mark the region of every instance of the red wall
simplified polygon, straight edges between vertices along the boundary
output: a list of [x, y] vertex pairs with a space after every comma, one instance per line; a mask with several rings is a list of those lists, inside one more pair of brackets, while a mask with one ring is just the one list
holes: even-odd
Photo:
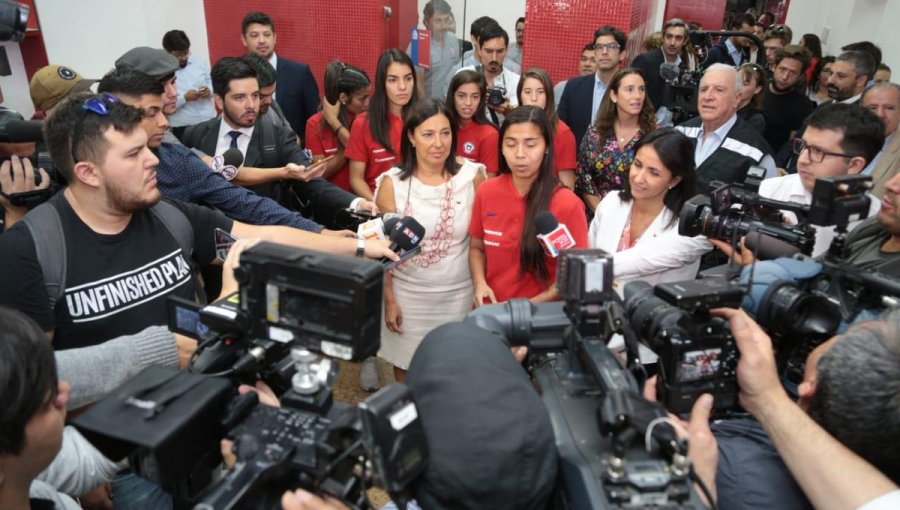
[[[276, 50], [277, 55], [305, 62], [310, 65], [322, 91], [322, 79], [326, 65], [334, 58], [363, 68], [373, 77], [378, 56], [390, 42], [404, 48], [409, 41], [409, 29], [415, 25], [416, 0], [339, 0], [311, 0], [295, 1], [283, 0], [267, 2], [261, 8], [240, 0], [204, 0], [210, 57], [211, 63], [224, 56], [238, 56], [247, 52], [241, 42], [241, 21], [246, 13], [252, 10], [263, 10], [275, 21], [277, 35]], [[389, 3], [394, 11], [391, 19], [384, 16], [384, 6]]]
[[527, 25], [523, 69], [530, 67], [541, 67], [549, 71], [554, 82], [566, 79], [576, 74], [578, 60], [585, 44], [592, 42], [594, 32], [601, 26], [608, 24], [615, 26], [628, 34], [629, 40], [625, 61], [630, 61], [637, 52], [631, 50], [639, 47], [645, 35], [655, 29], [646, 25], [651, 0], [571, 0], [563, 3], [558, 0], [528, 0], [526, 7], [526, 20]]
[[681, 18], [687, 22], [697, 22], [706, 30], [718, 30], [722, 29], [725, 10], [727, 0], [668, 0], [667, 3], [664, 19], [669, 19], [675, 17]]

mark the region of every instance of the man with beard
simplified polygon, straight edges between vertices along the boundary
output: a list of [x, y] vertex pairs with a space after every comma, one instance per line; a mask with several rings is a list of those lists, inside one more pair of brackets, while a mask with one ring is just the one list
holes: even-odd
[[863, 175], [872, 175], [872, 194], [881, 199], [885, 193], [886, 183], [899, 173], [900, 165], [900, 137], [896, 136], [897, 129], [900, 122], [900, 85], [888, 82], [876, 82], [863, 93], [860, 102], [861, 106], [874, 112], [883, 122], [885, 126], [885, 139], [881, 150], [864, 170]]
[[766, 125], [764, 137], [769, 144], [776, 152], [795, 135], [802, 125], [803, 121], [813, 110], [813, 105], [808, 99], [802, 87], [798, 87], [810, 62], [811, 54], [806, 48], [796, 45], [788, 45], [776, 51], [772, 79], [766, 89], [763, 110]]
[[[710, 48], [706, 58], [702, 63], [703, 67], [707, 68], [716, 63], [723, 63], [736, 67], [741, 65], [750, 61], [751, 56], [749, 52], [751, 41], [745, 37], [741, 36], [732, 36], [727, 38], [723, 38], [718, 44]], [[734, 16], [731, 20], [728, 26], [728, 30], [742, 32], [753, 33], [753, 28], [755, 21], [751, 15], [745, 13]]]
[[190, 48], [190, 41], [185, 32], [178, 30], [173, 30], [166, 33], [163, 38], [162, 43], [164, 50], [177, 59], [179, 67], [175, 72], [175, 81], [177, 93], [176, 111], [168, 117], [169, 122], [172, 127], [186, 126], [204, 121], [216, 116], [215, 110], [212, 99], [210, 73], [207, 65], [191, 55]]
[[319, 91], [310, 67], [306, 63], [288, 59], [275, 53], [276, 40], [275, 23], [268, 15], [262, 12], [249, 12], [242, 21], [242, 41], [247, 50], [254, 53], [267, 60], [277, 71], [278, 92], [274, 97], [283, 111], [294, 132], [302, 136], [308, 119], [318, 111], [320, 103]]
[[837, 57], [832, 67], [832, 73], [827, 82], [827, 89], [829, 97], [836, 102], [848, 104], [857, 104], [868, 82], [874, 74], [876, 63], [870, 54], [862, 51], [847, 51]]
[[[578, 146], [596, 115], [601, 103], [608, 84], [612, 79], [619, 67], [627, 40], [625, 34], [613, 26], [605, 25], [596, 30], [594, 34], [594, 50], [597, 72], [589, 76], [583, 76], [570, 79], [564, 89], [559, 102], [558, 112], [559, 116], [573, 131]], [[585, 108], [590, 104], [590, 109]]]
[[680, 19], [674, 18], [667, 21], [663, 27], [663, 44], [659, 49], [638, 55], [632, 62], [631, 66], [640, 69], [646, 78], [647, 96], [650, 100], [654, 108], [658, 109], [662, 107], [662, 97], [665, 82], [660, 75], [660, 65], [665, 63], [673, 64], [683, 71], [689, 69], [690, 63], [683, 61], [681, 57], [684, 46], [688, 40], [689, 31], [686, 23]]
[[[126, 105], [109, 93], [93, 96], [76, 96], [60, 104], [44, 126], [45, 139], [55, 165], [70, 186], [33, 211], [0, 238], [0, 303], [13, 307], [33, 318], [52, 339], [56, 350], [90, 346], [155, 325], [167, 325], [167, 296], [176, 296], [191, 300], [202, 290], [193, 276], [194, 267], [216, 263], [215, 228], [220, 228], [238, 238], [256, 238], [337, 253], [396, 258], [384, 241], [368, 241], [326, 236], [280, 226], [254, 226], [232, 220], [212, 209], [162, 198], [157, 185], [157, 158], [148, 146], [148, 141], [161, 141], [159, 129], [150, 137], [142, 127], [142, 119], [161, 118], [161, 94], [142, 95], [135, 100], [141, 109]], [[63, 253], [39, 252], [35, 246], [48, 244], [44, 237], [53, 234], [54, 228], [35, 228], [54, 224], [63, 241], [57, 243]], [[63, 259], [60, 280], [45, 280], [45, 269]]]
[[374, 204], [358, 197], [319, 177], [326, 166], [307, 166], [309, 158], [298, 144], [294, 133], [269, 122], [258, 122], [260, 107], [260, 87], [255, 70], [240, 58], [224, 57], [214, 64], [212, 70], [213, 91], [217, 108], [222, 111], [222, 116], [187, 128], [180, 137], [183, 143], [206, 154], [218, 156], [233, 148], [240, 150], [244, 157], [243, 165], [233, 182], [249, 187], [259, 194], [273, 198], [290, 208], [299, 206], [294, 201], [295, 196], [304, 204], [311, 204], [313, 216], [331, 222], [340, 209], [351, 207], [375, 210]]
[[489, 93], [491, 89], [501, 89], [503, 98], [501, 104], [491, 104], [489, 100], [486, 107], [488, 116], [495, 125], [500, 126], [506, 114], [518, 105], [516, 93], [518, 86], [520, 75], [505, 68], [504, 63], [509, 41], [507, 32], [498, 25], [488, 25], [479, 36], [478, 41], [480, 64], [460, 69], [475, 70], [483, 74], [487, 81]]

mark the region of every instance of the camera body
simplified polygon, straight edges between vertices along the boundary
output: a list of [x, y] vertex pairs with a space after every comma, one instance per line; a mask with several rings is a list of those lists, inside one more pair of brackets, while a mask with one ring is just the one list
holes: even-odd
[[507, 93], [507, 89], [502, 86], [492, 86], [487, 88], [487, 95], [486, 104], [493, 106], [499, 106], [503, 104], [506, 100]]
[[660, 284], [654, 288], [644, 282], [630, 282], [625, 289], [625, 308], [632, 325], [638, 336], [654, 349], [660, 357], [660, 369], [657, 381], [657, 397], [670, 412], [687, 415], [699, 395], [710, 393], [714, 396], [715, 410], [721, 413], [736, 408], [738, 391], [736, 372], [738, 352], [727, 320], [709, 315], [709, 309], [720, 307], [739, 307], [744, 294], [736, 284], [715, 278]]

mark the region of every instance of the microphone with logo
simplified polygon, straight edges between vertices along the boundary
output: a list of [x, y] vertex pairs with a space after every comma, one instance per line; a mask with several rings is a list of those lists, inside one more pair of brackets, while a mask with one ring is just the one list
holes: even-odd
[[357, 230], [357, 236], [366, 240], [375, 239], [386, 239], [394, 225], [402, 217], [398, 214], [394, 213], [372, 214], [367, 211], [357, 211], [353, 209], [344, 209], [350, 214], [359, 215], [357, 216], [371, 218], [358, 225]]
[[576, 247], [576, 241], [568, 229], [565, 224], [560, 224], [552, 213], [548, 211], [544, 211], [536, 215], [535, 222], [538, 232], [537, 237], [546, 253], [552, 257], [556, 258], [562, 250]]
[[243, 163], [244, 159], [243, 153], [238, 148], [230, 148], [220, 155], [213, 158], [210, 167], [212, 171], [221, 175], [228, 181], [232, 180], [238, 173], [240, 168]]
[[410, 258], [418, 253], [421, 249], [420, 244], [424, 237], [425, 233], [425, 228], [411, 216], [407, 216], [399, 219], [390, 218], [385, 221], [386, 227], [390, 226], [388, 233], [388, 238], [391, 242], [390, 249], [400, 255], [400, 260], [395, 261], [385, 258], [380, 259], [386, 270], [390, 269]]

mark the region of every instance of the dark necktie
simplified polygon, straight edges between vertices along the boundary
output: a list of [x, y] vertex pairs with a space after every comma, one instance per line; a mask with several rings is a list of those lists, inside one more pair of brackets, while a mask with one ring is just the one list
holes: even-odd
[[237, 144], [238, 139], [242, 133], [241, 132], [232, 130], [228, 132], [228, 134], [231, 138], [231, 142], [229, 148], [234, 149], [238, 148], [238, 142]]

